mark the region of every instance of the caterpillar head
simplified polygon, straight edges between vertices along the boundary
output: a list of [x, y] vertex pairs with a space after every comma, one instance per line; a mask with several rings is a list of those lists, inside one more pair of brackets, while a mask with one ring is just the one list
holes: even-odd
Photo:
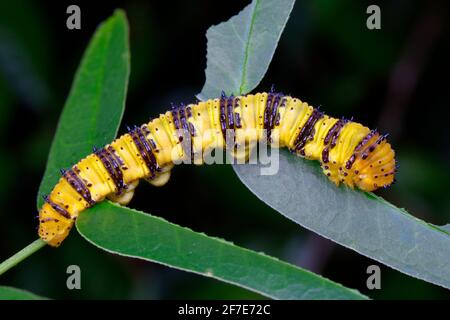
[[353, 167], [355, 171], [354, 182], [356, 186], [365, 191], [373, 191], [379, 188], [389, 186], [395, 182], [395, 174], [397, 170], [395, 158], [395, 153], [390, 144], [383, 140], [381, 143], [377, 144], [373, 150], [363, 154], [358, 160], [356, 160]]

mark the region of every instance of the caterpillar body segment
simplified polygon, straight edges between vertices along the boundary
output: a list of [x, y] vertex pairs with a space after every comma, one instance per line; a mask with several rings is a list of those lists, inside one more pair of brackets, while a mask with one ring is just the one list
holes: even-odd
[[172, 167], [186, 159], [197, 165], [204, 163], [203, 155], [217, 148], [225, 148], [239, 160], [245, 160], [259, 141], [263, 141], [275, 147], [285, 147], [303, 158], [320, 161], [324, 173], [337, 185], [343, 183], [352, 188], [356, 186], [362, 190], [370, 191], [393, 184], [396, 167], [395, 155], [385, 136], [358, 123], [328, 116], [299, 99], [273, 92], [233, 97], [222, 97], [193, 104], [177, 106], [140, 127], [128, 128], [128, 132], [101, 149], [97, 149], [68, 170], [62, 170], [62, 176], [50, 194], [45, 197], [45, 202], [39, 213], [39, 236], [53, 246], [59, 246], [68, 234], [78, 216], [82, 211], [107, 198], [125, 206], [131, 199], [139, 180], [144, 179], [156, 186], [161, 186], [168, 182]]

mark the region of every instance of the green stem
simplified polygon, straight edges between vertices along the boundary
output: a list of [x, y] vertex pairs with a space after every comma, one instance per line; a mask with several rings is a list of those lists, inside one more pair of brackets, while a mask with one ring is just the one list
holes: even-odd
[[0, 264], [0, 275], [7, 271], [40, 249], [46, 245], [46, 242], [41, 239], [37, 239], [26, 247], [21, 250]]

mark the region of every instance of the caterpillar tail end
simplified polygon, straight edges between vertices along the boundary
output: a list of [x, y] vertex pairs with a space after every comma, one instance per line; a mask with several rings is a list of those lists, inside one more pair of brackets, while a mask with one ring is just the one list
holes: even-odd
[[38, 233], [39, 237], [52, 247], [59, 247], [63, 241], [68, 235], [74, 224], [74, 220], [62, 217], [57, 213], [50, 207], [46, 205], [44, 205], [39, 214], [39, 222]]

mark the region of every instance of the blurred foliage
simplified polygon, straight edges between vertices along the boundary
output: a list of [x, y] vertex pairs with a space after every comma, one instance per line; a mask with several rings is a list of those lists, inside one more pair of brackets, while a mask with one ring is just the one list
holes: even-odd
[[37, 300], [46, 299], [42, 297], [40, 297], [30, 292], [23, 290], [11, 287], [8, 287], [0, 286], [0, 296], [5, 300]]
[[[259, 89], [266, 90], [274, 83], [279, 90], [298, 96], [332, 115], [350, 117], [371, 127], [382, 126], [388, 132], [399, 129], [392, 142], [399, 156], [400, 168], [397, 184], [380, 194], [391, 202], [432, 223], [441, 224], [450, 222], [450, 199], [447, 195], [450, 160], [449, 133], [446, 116], [450, 92], [447, 88], [449, 25], [445, 18], [449, 4], [443, 1], [380, 1], [383, 29], [369, 32], [365, 25], [367, 1], [309, 1], [297, 1], [268, 72]], [[127, 108], [123, 124], [139, 124], [167, 108], [170, 102], [191, 102], [203, 84], [206, 61], [206, 30], [240, 11], [249, 1], [237, 2], [200, 0], [197, 5], [181, 1], [162, 2], [120, 1], [98, 4], [86, 1], [79, 1], [82, 13], [82, 29], [78, 31], [65, 28], [67, 1], [39, 2], [22, 0], [0, 3], [0, 134], [3, 140], [0, 155], [0, 257], [10, 256], [36, 238], [35, 199], [59, 115], [84, 48], [97, 25], [120, 6], [126, 11], [130, 22], [131, 74]], [[373, 293], [365, 287], [367, 266], [375, 262], [311, 234], [273, 212], [242, 185], [229, 166], [179, 166], [173, 172], [172, 179], [166, 187], [156, 189], [142, 182], [130, 206], [165, 218], [172, 222], [230, 240], [242, 246], [261, 251], [302, 266], [317, 265], [316, 272], [376, 298], [448, 298], [448, 291], [382, 266], [382, 289]], [[52, 298], [250, 298], [247, 291], [209, 279], [156, 265], [112, 256], [93, 247], [73, 232], [66, 243], [57, 250], [46, 248], [3, 276], [1, 285], [10, 285]], [[420, 59], [421, 68], [407, 103], [401, 108], [391, 100], [392, 84], [390, 80], [394, 71], [408, 53], [413, 53], [425, 45], [431, 48]], [[431, 7], [441, 19], [440, 33], [431, 44], [423, 44], [411, 36]], [[66, 290], [66, 267], [72, 264], [80, 265], [83, 274], [82, 291]], [[204, 195], [202, 203], [191, 199], [199, 194]], [[301, 255], [305, 251], [316, 252], [320, 249], [323, 254]], [[406, 80], [415, 75], [407, 72], [403, 76]], [[321, 264], [310, 261], [321, 257]]]

